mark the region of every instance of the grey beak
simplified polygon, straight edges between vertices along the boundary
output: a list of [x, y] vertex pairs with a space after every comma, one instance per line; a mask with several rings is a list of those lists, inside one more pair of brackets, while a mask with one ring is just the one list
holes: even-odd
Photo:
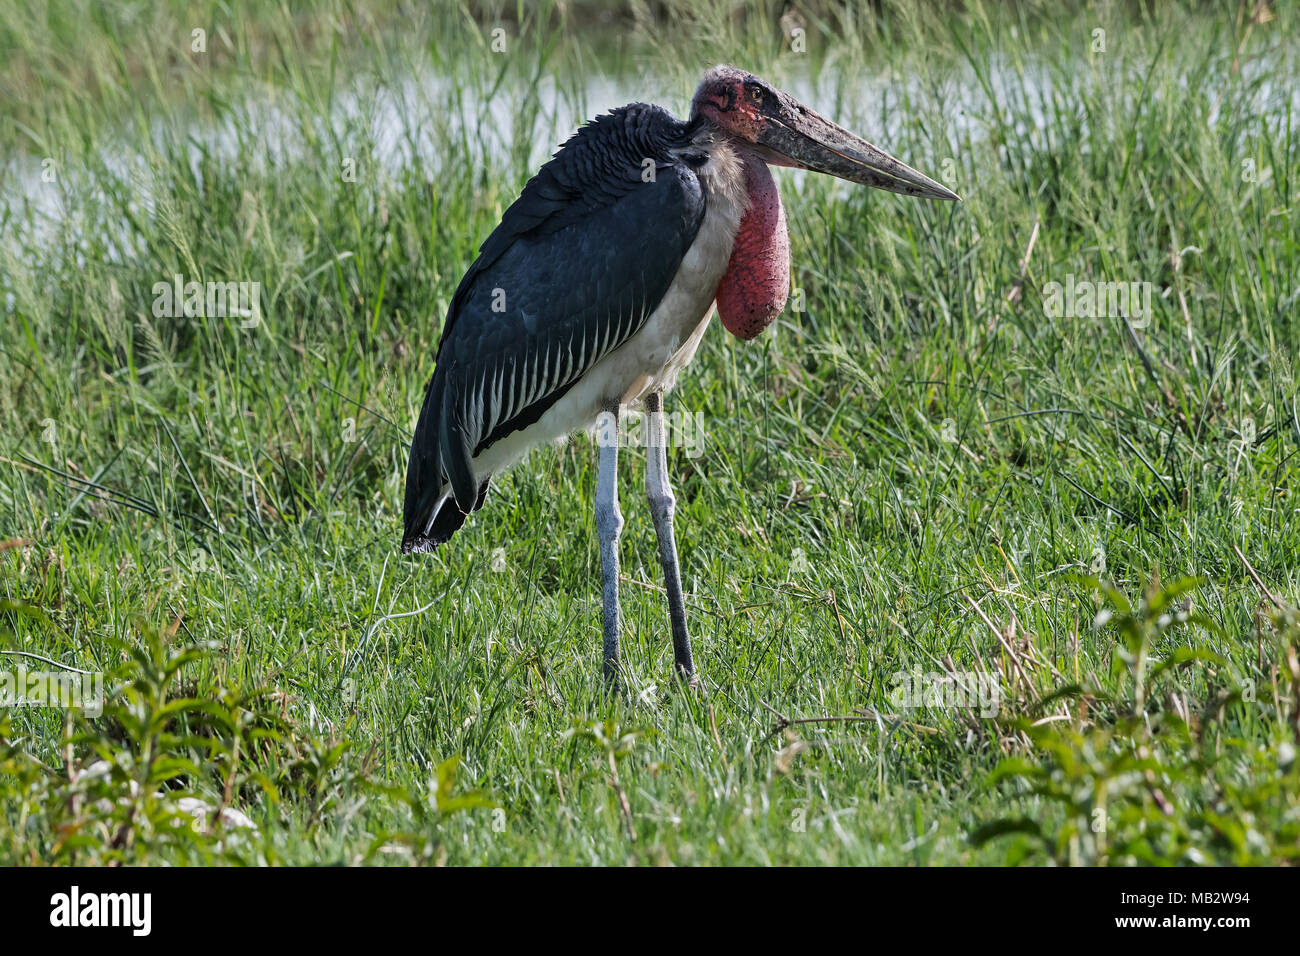
[[914, 197], [957, 201], [961, 198], [954, 192], [800, 103], [786, 94], [779, 93], [779, 107], [764, 114], [767, 121], [756, 139], [761, 151], [767, 161], [828, 174], [855, 183]]

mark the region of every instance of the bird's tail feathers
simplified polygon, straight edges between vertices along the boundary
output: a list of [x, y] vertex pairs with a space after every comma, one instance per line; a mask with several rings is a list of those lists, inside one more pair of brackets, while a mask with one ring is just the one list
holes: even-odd
[[419, 553], [431, 551], [448, 540], [463, 525], [468, 514], [482, 508], [490, 481], [475, 482], [461, 430], [446, 414], [444, 401], [445, 379], [436, 373], [429, 386], [413, 438], [407, 471], [404, 505], [403, 553]]
[[[419, 520], [415, 529], [408, 523], [402, 544], [402, 553], [424, 553], [434, 551], [438, 545], [445, 543], [462, 527], [469, 514], [461, 510], [455, 498], [449, 492], [437, 499], [425, 518]], [[484, 480], [479, 488], [479, 493], [469, 512], [478, 511], [484, 505], [491, 480]]]

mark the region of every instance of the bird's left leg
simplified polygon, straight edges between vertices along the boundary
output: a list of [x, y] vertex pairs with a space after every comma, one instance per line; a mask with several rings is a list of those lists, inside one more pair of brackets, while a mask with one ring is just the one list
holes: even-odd
[[619, 668], [620, 606], [618, 590], [619, 565], [618, 546], [623, 520], [619, 507], [617, 485], [617, 462], [619, 439], [619, 404], [615, 402], [607, 405], [601, 414], [596, 435], [599, 448], [599, 465], [595, 503], [595, 515], [602, 565], [603, 601], [603, 669], [605, 678], [610, 684], [617, 685]]
[[645, 405], [648, 416], [647, 479], [647, 497], [658, 540], [660, 559], [664, 571], [676, 669], [680, 677], [693, 685], [695, 681], [691, 646], [686, 617], [673, 525], [675, 498], [668, 479], [662, 392], [655, 391], [646, 396]]

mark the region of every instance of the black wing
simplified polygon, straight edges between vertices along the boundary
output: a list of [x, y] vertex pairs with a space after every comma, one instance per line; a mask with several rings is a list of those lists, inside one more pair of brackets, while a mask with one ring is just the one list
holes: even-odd
[[[693, 170], [671, 151], [689, 144], [690, 128], [657, 107], [635, 104], [605, 115], [579, 130], [535, 176], [486, 242], [453, 297], [413, 441], [407, 472], [403, 550], [426, 550], [446, 540], [463, 522], [465, 514], [481, 506], [487, 485], [475, 481], [470, 461], [496, 441], [537, 421], [589, 368], [636, 333], [661, 301], [698, 231], [704, 212], [703, 194]], [[448, 481], [455, 499], [438, 508]]]

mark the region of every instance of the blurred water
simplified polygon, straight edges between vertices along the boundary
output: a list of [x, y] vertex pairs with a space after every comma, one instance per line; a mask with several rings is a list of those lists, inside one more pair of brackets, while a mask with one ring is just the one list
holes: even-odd
[[[301, 106], [274, 89], [251, 90], [217, 122], [188, 117], [184, 106], [154, 122], [151, 144], [125, 138], [100, 148], [98, 159], [114, 180], [139, 182], [134, 210], [149, 216], [155, 210], [147, 188], [150, 152], [168, 140], [192, 143], [192, 166], [197, 177], [204, 153], [221, 162], [252, 149], [271, 168], [312, 155], [312, 141], [336, 140], [345, 148], [342, 156], [327, 157], [332, 162], [346, 158], [348, 145], [366, 159], [374, 157], [390, 175], [414, 167], [435, 178], [449, 163], [512, 169], [522, 173], [536, 169], [587, 119], [621, 105], [650, 98], [639, 75], [597, 76], [576, 83], [547, 75], [534, 88], [504, 88], [478, 99], [447, 77], [425, 72], [392, 82], [350, 90], [336, 98], [328, 115], [329, 128], [303, 127]], [[936, 136], [955, 139], [983, 134], [982, 90], [959, 77], [936, 88], [883, 73], [815, 79], [806, 74], [787, 77], [781, 84], [795, 96], [891, 151], [919, 105], [930, 104], [930, 127]], [[10, 173], [0, 187], [0, 207], [18, 206], [14, 227], [46, 238], [72, 213], [65, 204], [64, 184], [84, 191], [83, 198], [109, 205], [83, 169], [57, 169], [55, 182], [42, 181], [44, 156], [20, 155], [10, 159]], [[1036, 95], [1044, 77], [1006, 75], [999, 78], [1000, 91], [1032, 85]], [[684, 89], [673, 101], [660, 103], [680, 117], [687, 115], [692, 90]], [[791, 170], [782, 176], [797, 188], [801, 175]], [[923, 159], [912, 155], [907, 161], [924, 166]]]
[[[151, 151], [168, 141], [189, 143], [196, 176], [204, 152], [220, 161], [250, 151], [270, 169], [317, 154], [326, 162], [339, 162], [352, 150], [390, 175], [415, 168], [432, 180], [452, 164], [501, 169], [523, 176], [540, 166], [583, 120], [629, 102], [656, 98], [678, 116], [686, 115], [692, 90], [685, 87], [666, 99], [647, 95], [647, 83], [638, 73], [560, 79], [545, 75], [536, 86], [502, 83], [499, 89], [475, 88], [426, 69], [389, 80], [363, 79], [337, 97], [324, 115], [272, 87], [252, 87], [217, 121], [201, 119], [183, 105], [154, 120], [150, 144], [126, 138], [100, 147], [98, 160], [116, 182], [133, 181], [132, 211], [147, 216], [155, 211], [149, 188]], [[788, 69], [780, 84], [799, 99], [929, 174], [964, 144], [995, 134], [1040, 141], [1052, 112], [1076, 113], [1073, 92], [1087, 84], [1100, 84], [1131, 95], [1140, 87], [1140, 77], [1107, 74], [1118, 61], [1082, 62], [1074, 75], [995, 58], [977, 72], [967, 64], [940, 78], [901, 75], [884, 70], [846, 75], [826, 68], [819, 76]], [[48, 241], [59, 227], [83, 228], [65, 201], [65, 185], [93, 208], [112, 209], [110, 198], [83, 168], [58, 169], [56, 183], [42, 180], [44, 156], [11, 156], [0, 189], [0, 208], [8, 217], [14, 237], [27, 246]], [[1293, 75], [1285, 51], [1275, 50], [1242, 63], [1242, 78], [1254, 86], [1252, 106], [1258, 112], [1283, 117], [1288, 106], [1300, 116], [1300, 86], [1275, 78]], [[798, 171], [783, 171], [782, 180], [798, 192], [803, 177]], [[1217, 101], [1211, 109], [1211, 124], [1222, 118]], [[339, 142], [342, 156], [331, 155], [330, 141]], [[1188, 95], [1211, 95], [1189, 88]]]

